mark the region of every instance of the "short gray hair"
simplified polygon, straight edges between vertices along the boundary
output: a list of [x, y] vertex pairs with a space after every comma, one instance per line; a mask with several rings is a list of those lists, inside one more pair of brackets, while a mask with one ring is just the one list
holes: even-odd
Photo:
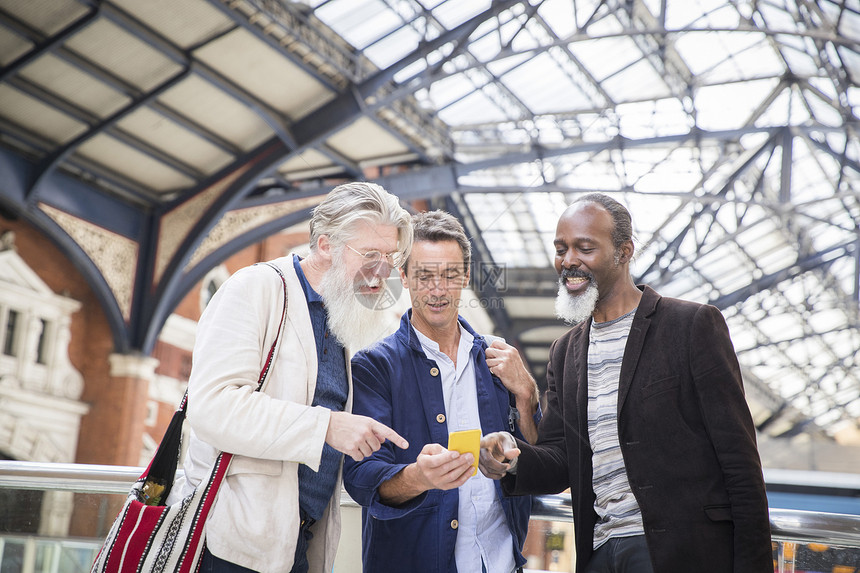
[[[413, 222], [414, 242], [427, 241], [432, 242], [453, 241], [457, 243], [463, 255], [464, 265], [464, 271], [469, 269], [471, 262], [471, 244], [461, 223], [450, 213], [440, 210], [434, 210], [413, 215]], [[408, 271], [408, 258], [404, 266], [404, 271]]]
[[627, 208], [619, 202], [605, 194], [596, 192], [586, 194], [577, 198], [572, 204], [591, 202], [602, 206], [608, 213], [611, 217], [613, 222], [612, 238], [614, 247], [617, 251], [625, 242], [633, 240], [632, 218]]
[[366, 182], [353, 182], [340, 185], [334, 188], [313, 211], [310, 223], [310, 247], [312, 252], [316, 250], [319, 237], [326, 234], [335, 246], [341, 247], [355, 236], [357, 223], [363, 221], [378, 225], [391, 225], [398, 229], [398, 251], [407, 256], [411, 249], [413, 233], [410, 214], [400, 205], [398, 198], [377, 184]]

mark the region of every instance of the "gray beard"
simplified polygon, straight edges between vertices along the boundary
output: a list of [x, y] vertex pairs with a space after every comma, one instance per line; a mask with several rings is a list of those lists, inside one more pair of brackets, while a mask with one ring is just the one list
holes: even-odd
[[343, 346], [354, 352], [376, 342], [388, 333], [388, 323], [386, 313], [375, 308], [375, 299], [380, 298], [384, 291], [377, 295], [369, 295], [359, 294], [353, 277], [347, 276], [345, 266], [340, 256], [334, 256], [331, 268], [323, 276], [320, 286], [320, 294], [325, 303], [329, 328]]
[[557, 297], [555, 303], [555, 308], [556, 316], [570, 325], [578, 324], [592, 315], [597, 305], [599, 294], [598, 289], [594, 282], [591, 282], [585, 292], [576, 296], [569, 294], [563, 282], [560, 281]]

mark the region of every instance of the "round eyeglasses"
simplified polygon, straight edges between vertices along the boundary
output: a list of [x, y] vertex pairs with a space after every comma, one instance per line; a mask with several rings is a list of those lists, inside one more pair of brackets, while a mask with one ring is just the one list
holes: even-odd
[[373, 250], [363, 253], [348, 245], [345, 246], [351, 250], [362, 258], [362, 268], [372, 268], [380, 264], [383, 258], [391, 267], [398, 268], [404, 263], [404, 257], [402, 252], [383, 253], [377, 250]]

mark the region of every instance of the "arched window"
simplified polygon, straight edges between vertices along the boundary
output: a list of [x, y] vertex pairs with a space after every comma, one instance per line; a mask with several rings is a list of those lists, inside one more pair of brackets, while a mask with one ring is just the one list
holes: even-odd
[[224, 265], [220, 265], [211, 270], [206, 274], [201, 282], [200, 301], [200, 312], [203, 312], [211, 299], [220, 287], [229, 277], [230, 273]]

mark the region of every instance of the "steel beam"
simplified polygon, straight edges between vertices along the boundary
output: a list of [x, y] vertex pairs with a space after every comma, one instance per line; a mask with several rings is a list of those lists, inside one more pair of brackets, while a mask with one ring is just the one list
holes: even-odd
[[[68, 39], [87, 27], [99, 17], [99, 8], [94, 6], [90, 11], [50, 37], [38, 40], [32, 49], [28, 51], [14, 61], [0, 69], [0, 82], [4, 82], [27, 65], [46, 54], [54, 51]], [[26, 34], [28, 40], [32, 41], [32, 29], [8, 15], [4, 14], [2, 18], [3, 23], [14, 29], [30, 31]]]
[[[7, 209], [22, 217], [41, 231], [61, 251], [83, 276], [99, 301], [111, 331], [116, 352], [125, 352], [132, 349], [124, 318], [113, 293], [99, 269], [80, 246], [42, 210], [39, 204], [28, 200], [27, 195], [28, 185], [37, 170], [36, 164], [0, 147], [0, 201]], [[61, 172], [54, 172], [44, 179], [41, 186], [40, 201], [64, 212], [134, 241], [139, 241], [145, 226], [145, 215], [137, 208]]]
[[[253, 0], [249, 4], [273, 20], [296, 39], [346, 77], [350, 83], [361, 79], [361, 65], [356, 56], [331, 44], [326, 38], [317, 32], [305, 17], [297, 15], [286, 5], [272, 4], [268, 10]], [[209, 4], [235, 23], [275, 50], [295, 65], [322, 83], [332, 91], [338, 91], [343, 87], [321, 73], [319, 69], [308, 64], [306, 60], [286, 48], [277, 40], [236, 10], [234, 0], [209, 0]], [[339, 61], [329, 55], [328, 50], [341, 53], [343, 59]], [[346, 60], [351, 60], [353, 69], [343, 65]], [[282, 10], [281, 14], [275, 14], [270, 11], [274, 8]], [[301, 37], [303, 31], [308, 37]], [[320, 49], [324, 45], [327, 49]]]
[[146, 335], [140, 343], [141, 351], [147, 354], [151, 353], [160, 332], [171, 311], [209, 271], [230, 256], [245, 248], [263, 240], [279, 231], [306, 220], [310, 218], [312, 207], [307, 207], [261, 225], [225, 243], [201, 260], [192, 268], [181, 274], [179, 279], [168, 283], [168, 288], [161, 290], [159, 294], [159, 304], [155, 309], [157, 313], [151, 316], [144, 325]]
[[803, 258], [798, 258], [795, 263], [779, 271], [761, 277], [753, 281], [748, 285], [731, 293], [719, 296], [709, 301], [709, 303], [723, 310], [740, 303], [760, 292], [776, 288], [781, 282], [817, 269], [828, 267], [839, 258], [856, 255], [857, 241], [851, 241], [828, 248]]
[[[40, 173], [32, 183], [29, 192], [38, 195], [39, 182], [51, 173], [72, 153], [83, 143], [89, 139], [113, 126], [123, 118], [154, 100], [167, 90], [184, 80], [188, 75], [188, 69], [167, 81], [141, 99], [132, 102], [110, 116], [91, 126], [90, 129], [54, 151], [40, 162]], [[198, 171], [197, 177], [201, 176]]]

